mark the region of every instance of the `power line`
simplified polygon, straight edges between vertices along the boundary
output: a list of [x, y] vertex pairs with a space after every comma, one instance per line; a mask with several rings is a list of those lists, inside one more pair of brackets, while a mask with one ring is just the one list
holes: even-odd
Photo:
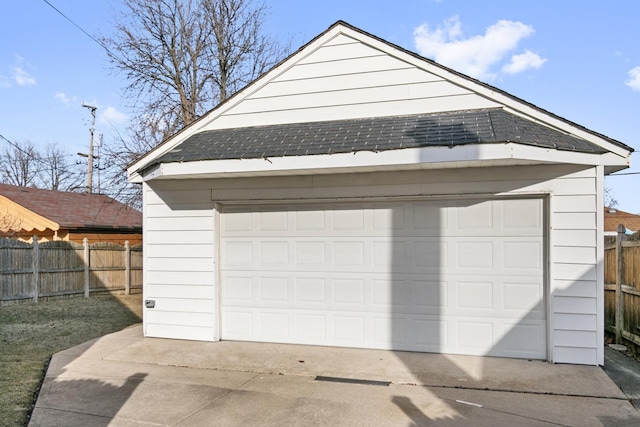
[[67, 20], [78, 29], [96, 43], [104, 49], [107, 53], [113, 57], [117, 58], [120, 60], [104, 43], [97, 39], [66, 15], [51, 3], [47, 0], [43, 0], [46, 4]]
[[32, 159], [45, 165], [47, 165], [47, 163], [34, 153], [32, 153], [24, 149], [18, 144], [8, 139], [1, 134], [0, 133], [0, 137], [15, 149], [21, 152]]

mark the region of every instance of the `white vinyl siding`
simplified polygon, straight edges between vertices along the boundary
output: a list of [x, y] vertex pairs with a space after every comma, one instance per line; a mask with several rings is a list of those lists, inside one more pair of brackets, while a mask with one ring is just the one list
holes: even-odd
[[238, 104], [226, 110], [212, 123], [202, 129], [209, 129], [248, 126], [386, 116], [393, 110], [393, 115], [423, 114], [436, 112], [497, 107], [496, 103], [466, 89], [345, 35], [340, 35], [292, 64], [266, 84], [251, 93]]
[[600, 210], [598, 206], [596, 168], [594, 167], [561, 180], [556, 186], [552, 204], [553, 213], [552, 218], [552, 296], [551, 308], [554, 315], [554, 336], [553, 340], [554, 352], [554, 363], [573, 363], [594, 364], [603, 363], [598, 352], [599, 331], [602, 334], [603, 322], [597, 306], [604, 295], [598, 295], [598, 282], [604, 280], [599, 274], [597, 266], [601, 260], [598, 253], [599, 247], [597, 235], [597, 215]]
[[[156, 311], [164, 311], [163, 306], [172, 308], [145, 321], [147, 333], [157, 336], [171, 336], [179, 330], [182, 338], [213, 340], [218, 325], [215, 310], [218, 305], [214, 250], [215, 235], [212, 203], [254, 203], [259, 200], [277, 202], [309, 200], [315, 203], [324, 200], [379, 198], [395, 200], [399, 197], [443, 197], [473, 195], [516, 196], [549, 195], [548, 212], [548, 244], [544, 251], [549, 258], [547, 286], [550, 358], [555, 362], [599, 364], [598, 338], [603, 322], [599, 309], [598, 281], [603, 280], [596, 266], [599, 261], [596, 221], [596, 169], [557, 165], [440, 170], [289, 177], [221, 179], [215, 180], [157, 181], [152, 189], [146, 186], [145, 220], [157, 225], [173, 215], [179, 218], [193, 217], [196, 227], [208, 229], [179, 231], [174, 227], [145, 230], [146, 267], [145, 272], [145, 297], [159, 300]], [[186, 306], [183, 300], [190, 299], [211, 302], [197, 306], [198, 313], [207, 306], [208, 314], [191, 318], [171, 317], [174, 311], [181, 312]], [[184, 263], [171, 272], [162, 261], [168, 258], [185, 259]], [[194, 250], [181, 251], [185, 245], [200, 248], [203, 257], [189, 262]], [[173, 299], [177, 301], [174, 306], [164, 304]]]
[[144, 327], [146, 336], [203, 340], [212, 340], [216, 338], [214, 271], [215, 266], [214, 249], [214, 235], [213, 204], [210, 199], [210, 191], [206, 189], [197, 190], [192, 187], [175, 191], [154, 192], [146, 183], [143, 188], [145, 200], [144, 217], [144, 299], [155, 301], [155, 308], [144, 310]]

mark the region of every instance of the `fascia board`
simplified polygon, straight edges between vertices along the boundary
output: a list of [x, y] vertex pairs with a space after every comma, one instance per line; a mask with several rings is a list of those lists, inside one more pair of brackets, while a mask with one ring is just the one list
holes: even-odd
[[533, 164], [552, 163], [577, 164], [590, 166], [599, 165], [614, 166], [618, 168], [628, 167], [627, 160], [612, 153], [600, 154], [577, 153], [511, 143], [501, 144], [467, 145], [452, 148], [446, 147], [428, 147], [376, 152], [365, 151], [325, 155], [278, 157], [258, 159], [244, 159], [214, 160], [179, 163], [181, 162], [158, 164], [144, 174], [144, 180], [198, 177], [219, 177], [245, 175], [264, 175], [311, 174], [321, 171], [353, 171], [377, 169], [429, 169], [447, 167], [467, 167], [471, 165], [480, 166], [497, 162], [517, 162]]
[[136, 171], [129, 174], [129, 172], [127, 178], [130, 183], [132, 183], [139, 184], [143, 182], [143, 179], [141, 175]]

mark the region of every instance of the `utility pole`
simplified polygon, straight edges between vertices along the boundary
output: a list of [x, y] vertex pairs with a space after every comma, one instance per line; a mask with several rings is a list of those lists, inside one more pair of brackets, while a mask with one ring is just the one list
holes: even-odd
[[91, 113], [92, 117], [90, 132], [89, 149], [88, 154], [78, 153], [78, 155], [88, 158], [88, 171], [87, 178], [86, 193], [92, 193], [92, 185], [93, 165], [93, 161], [94, 157], [93, 155], [94, 133], [94, 129], [96, 113], [97, 107], [93, 106], [83, 103], [82, 107], [89, 109]]

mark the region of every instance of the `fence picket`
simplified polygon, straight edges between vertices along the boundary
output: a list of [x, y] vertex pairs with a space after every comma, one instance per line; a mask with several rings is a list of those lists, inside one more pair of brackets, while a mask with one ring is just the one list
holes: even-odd
[[70, 242], [55, 241], [42, 243], [35, 238], [32, 244], [0, 237], [0, 305], [30, 300], [37, 304], [38, 298], [67, 295], [83, 295], [87, 297], [94, 292], [140, 292], [142, 288], [142, 265], [141, 261], [142, 245], [134, 245], [129, 247], [113, 244], [96, 243], [83, 245]]
[[616, 335], [616, 343], [620, 343], [634, 348], [636, 352], [640, 354], [640, 233], [629, 235], [624, 235], [624, 227], [620, 226], [617, 236], [607, 238], [605, 245], [604, 269], [605, 273], [605, 330]]

